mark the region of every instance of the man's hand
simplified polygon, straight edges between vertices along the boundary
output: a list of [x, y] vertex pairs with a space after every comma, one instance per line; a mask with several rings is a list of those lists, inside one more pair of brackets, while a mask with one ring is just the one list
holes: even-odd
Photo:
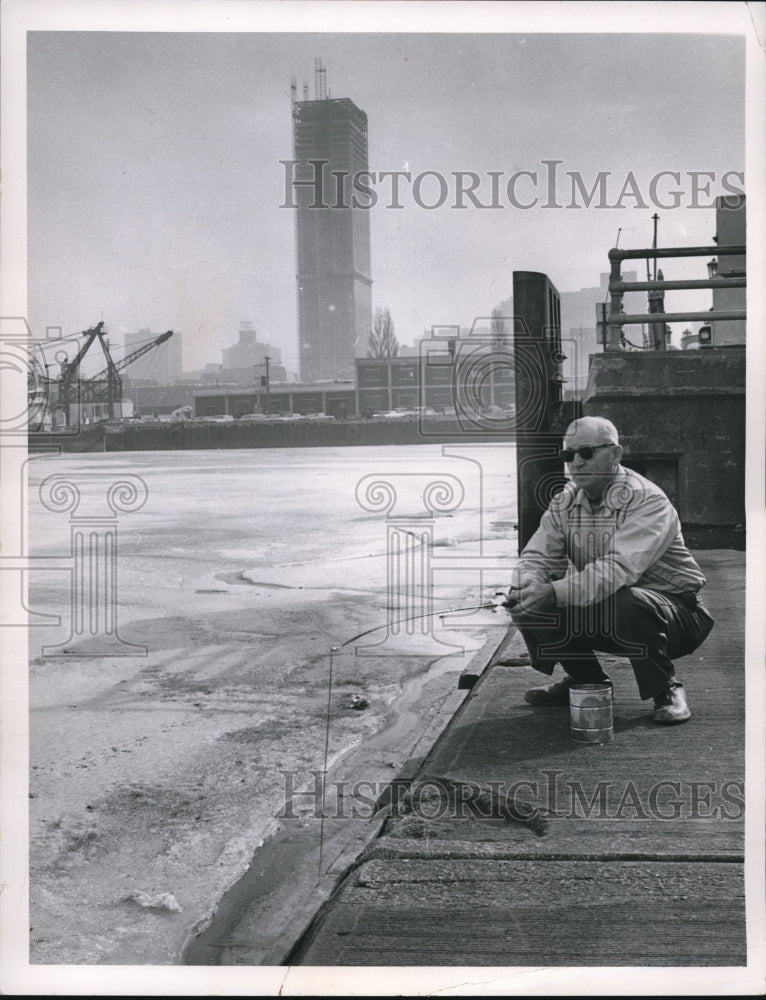
[[520, 611], [529, 613], [534, 612], [542, 612], [554, 608], [556, 603], [555, 592], [551, 583], [529, 582], [523, 584], [519, 590], [514, 593], [517, 598], [516, 608]]
[[498, 598], [497, 606], [506, 608], [508, 611], [515, 607], [518, 602], [519, 594], [519, 588], [513, 585], [508, 588], [507, 592], [499, 591], [494, 595]]

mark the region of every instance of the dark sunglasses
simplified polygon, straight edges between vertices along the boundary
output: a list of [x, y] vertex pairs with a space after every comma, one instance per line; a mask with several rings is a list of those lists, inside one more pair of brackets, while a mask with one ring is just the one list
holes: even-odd
[[610, 443], [594, 446], [584, 446], [578, 449], [564, 449], [560, 450], [559, 455], [565, 463], [571, 463], [574, 459], [575, 455], [579, 455], [583, 460], [587, 461], [591, 459], [595, 451], [601, 448], [613, 446]]

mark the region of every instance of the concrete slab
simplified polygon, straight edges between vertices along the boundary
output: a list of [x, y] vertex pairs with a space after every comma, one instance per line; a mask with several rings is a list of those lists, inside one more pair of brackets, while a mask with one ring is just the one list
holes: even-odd
[[742, 923], [744, 892], [741, 866], [735, 863], [677, 864], [671, 863], [554, 861], [540, 862], [427, 861], [368, 862], [351, 877], [341, 897], [307, 946], [292, 960], [292, 964], [322, 965], [587, 966], [742, 966], [746, 960]]
[[[744, 850], [744, 553], [729, 550], [697, 553], [709, 582], [705, 597], [717, 624], [706, 644], [676, 667], [685, 684], [694, 717], [682, 726], [661, 727], [651, 721], [651, 704], [639, 701], [629, 662], [610, 656], [603, 661], [615, 684], [614, 741], [584, 746], [571, 741], [568, 709], [535, 708], [523, 702], [523, 690], [546, 679], [526, 666], [494, 666], [485, 672], [413, 780], [410, 790], [290, 959], [294, 965], [740, 965], [746, 962], [742, 861]], [[521, 648], [505, 642], [503, 659], [516, 664]]]

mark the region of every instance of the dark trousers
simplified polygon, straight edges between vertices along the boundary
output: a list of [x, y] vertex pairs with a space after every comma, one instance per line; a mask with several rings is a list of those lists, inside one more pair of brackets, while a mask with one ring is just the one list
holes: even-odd
[[603, 679], [604, 674], [594, 649], [628, 657], [632, 665], [641, 698], [647, 699], [663, 693], [674, 676], [673, 659], [689, 654], [699, 647], [712, 629], [714, 622], [708, 611], [694, 594], [672, 595], [635, 587], [621, 589], [602, 603], [583, 608], [575, 607], [557, 608], [549, 612], [529, 614], [512, 609], [512, 618], [525, 641], [534, 668], [548, 675], [552, 674], [556, 663], [560, 663], [569, 676], [582, 684]]

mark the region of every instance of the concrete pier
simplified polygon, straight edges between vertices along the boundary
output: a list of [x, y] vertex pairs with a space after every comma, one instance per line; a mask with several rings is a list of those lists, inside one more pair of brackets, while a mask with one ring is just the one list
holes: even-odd
[[[523, 702], [523, 690], [545, 679], [523, 663], [518, 639], [501, 659], [515, 665], [492, 665], [483, 674], [414, 777], [411, 798], [389, 818], [285, 961], [306, 966], [743, 966], [747, 962], [744, 875], [744, 555], [731, 549], [696, 553], [709, 582], [704, 594], [717, 625], [701, 649], [676, 664], [694, 715], [685, 725], [661, 727], [651, 721], [651, 703], [640, 702], [629, 662], [615, 657], [602, 658], [614, 682], [614, 741], [598, 745], [574, 745], [569, 736], [569, 709], [532, 707]], [[479, 816], [492, 790], [516, 802], [516, 815]]]

